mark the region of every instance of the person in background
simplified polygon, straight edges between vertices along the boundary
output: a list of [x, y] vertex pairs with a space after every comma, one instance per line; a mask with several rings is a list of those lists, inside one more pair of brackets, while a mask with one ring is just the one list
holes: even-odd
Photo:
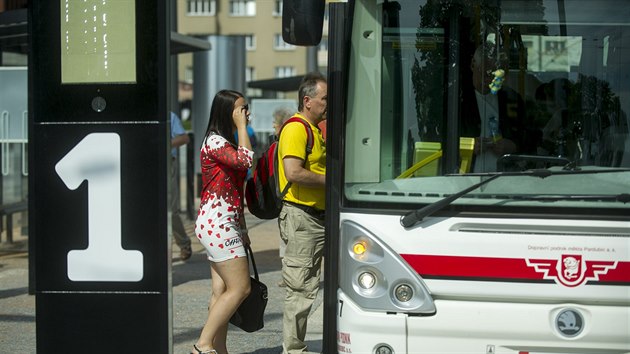
[[565, 156], [569, 156], [567, 148], [567, 141], [571, 135], [568, 128], [570, 122], [569, 111], [569, 99], [572, 89], [573, 84], [567, 78], [555, 78], [548, 83], [542, 84], [536, 91], [536, 98], [547, 110], [539, 115], [549, 117], [541, 129], [542, 133], [542, 140], [538, 153], [542, 155]]
[[325, 142], [326, 139], [326, 119], [323, 119], [318, 125], [322, 133], [322, 136]]
[[290, 181], [291, 185], [283, 201], [283, 206], [278, 218], [281, 238], [287, 244], [282, 264], [282, 274], [286, 287], [283, 317], [283, 353], [288, 354], [305, 353], [307, 349], [305, 342], [308, 316], [319, 289], [325, 234], [324, 223], [326, 156], [326, 146], [320, 130], [317, 125], [325, 118], [327, 106], [327, 83], [325, 77], [319, 73], [312, 73], [305, 76], [298, 90], [298, 112], [294, 116], [301, 118], [308, 122], [313, 133], [313, 145], [311, 154], [306, 155], [307, 133], [304, 125], [299, 122], [292, 122], [285, 124], [279, 137], [278, 150], [279, 170], [278, 175], [280, 191], [284, 189]]
[[170, 112], [171, 126], [171, 153], [172, 157], [171, 172], [171, 211], [172, 233], [175, 241], [180, 250], [180, 259], [184, 261], [188, 260], [192, 255], [191, 241], [185, 230], [181, 217], [180, 198], [180, 191], [178, 148], [189, 143], [190, 139], [183, 127], [181, 120], [174, 112]]
[[[287, 107], [279, 107], [274, 110], [272, 114], [273, 118], [273, 126], [275, 134], [270, 137], [272, 141], [278, 138], [281, 129], [283, 124], [289, 119], [293, 116], [294, 111]], [[286, 247], [285, 242], [280, 237], [279, 242], [279, 256], [281, 261], [284, 256], [285, 251]], [[283, 278], [277, 285], [280, 287], [285, 287], [286, 285]]]
[[247, 132], [250, 139], [251, 144], [253, 149], [256, 149], [257, 145], [257, 138], [254, 129], [248, 123], [247, 128]]
[[[252, 148], [252, 151], [254, 151], [254, 155], [256, 154], [256, 150], [258, 145], [257, 140], [257, 138], [254, 130], [249, 123], [251, 119], [251, 114], [249, 117], [248, 115], [247, 133], [249, 137]], [[253, 171], [253, 167], [247, 171], [246, 179], [244, 180], [248, 180], [252, 175]], [[238, 136], [235, 132], [234, 137], [234, 138], [237, 144], [238, 144]]]
[[272, 114], [273, 118], [273, 126], [275, 134], [274, 138], [275, 140], [279, 136], [280, 130], [283, 124], [289, 119], [293, 116], [294, 110], [288, 107], [279, 107], [274, 110]]
[[[250, 243], [244, 217], [243, 202], [244, 181], [248, 169], [252, 166], [253, 152], [247, 129], [249, 106], [241, 93], [230, 90], [221, 90], [214, 97], [211, 108], [210, 118], [200, 152], [202, 178], [202, 189], [200, 206], [195, 226], [195, 232], [199, 241], [204, 247], [211, 264], [212, 292], [207, 320], [196, 343], [192, 354], [223, 354], [228, 353], [226, 340], [229, 320], [241, 303], [251, 291], [248, 261], [244, 244]], [[234, 137], [236, 131], [238, 143]]]

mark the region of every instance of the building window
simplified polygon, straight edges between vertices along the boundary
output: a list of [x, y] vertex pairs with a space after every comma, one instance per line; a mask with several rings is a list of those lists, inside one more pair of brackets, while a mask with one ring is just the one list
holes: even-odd
[[230, 10], [229, 14], [232, 16], [256, 16], [256, 2], [253, 0], [230, 0]]
[[295, 68], [292, 66], [279, 66], [275, 67], [275, 77], [278, 78], [282, 78], [295, 76]]
[[245, 77], [245, 81], [248, 82], [256, 80], [256, 72], [255, 67], [249, 66], [247, 67], [246, 68]]
[[188, 65], [185, 69], [183, 81], [186, 83], [190, 83], [189, 84], [193, 82], [193, 78], [194, 74], [193, 71], [193, 67], [189, 66]]
[[246, 50], [249, 51], [254, 51], [256, 48], [256, 36], [253, 34], [247, 34], [246, 36], [245, 34], [246, 46]]
[[216, 9], [216, 0], [187, 0], [187, 15], [196, 16], [211, 16], [215, 15]]
[[284, 41], [281, 34], [275, 34], [274, 37], [274, 49], [277, 50], [294, 50], [296, 46], [287, 43]]
[[283, 0], [275, 0], [274, 3], [274, 8], [272, 14], [274, 16], [282, 16], [283, 2]]

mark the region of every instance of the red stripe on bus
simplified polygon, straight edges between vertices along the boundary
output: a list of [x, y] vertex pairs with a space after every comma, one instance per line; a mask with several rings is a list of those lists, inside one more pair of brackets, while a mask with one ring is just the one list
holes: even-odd
[[[514, 280], [540, 280], [544, 278], [544, 274], [527, 264], [526, 259], [514, 258], [476, 257], [462, 256], [427, 255], [407, 254], [401, 254], [404, 260], [420, 275], [424, 277], [482, 278]], [[616, 267], [610, 269], [604, 274], [599, 274], [599, 282], [630, 282], [630, 262], [618, 261]], [[552, 259], [549, 261], [558, 261]]]

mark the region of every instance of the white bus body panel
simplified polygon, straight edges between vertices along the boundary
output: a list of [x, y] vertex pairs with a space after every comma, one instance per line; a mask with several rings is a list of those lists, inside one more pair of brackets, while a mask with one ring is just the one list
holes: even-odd
[[[537, 304], [436, 300], [438, 311], [436, 315], [423, 317], [363, 311], [340, 291], [337, 298], [343, 305], [342, 316], [338, 316], [338, 345], [339, 353], [372, 353], [378, 345], [387, 344], [397, 353], [491, 353], [495, 354], [508, 353], [512, 354], [527, 353], [630, 353], [630, 345], [628, 338], [630, 331], [630, 308], [626, 306], [585, 306], [574, 304]], [[581, 311], [585, 316], [585, 327], [579, 336], [569, 339], [562, 337], [555, 327], [555, 318], [563, 308], [571, 308]]]
[[[352, 300], [352, 295], [339, 290], [338, 312], [342, 305], [342, 315], [338, 314], [339, 352], [373, 353], [377, 344], [384, 343], [392, 347], [396, 353], [630, 353], [630, 222], [590, 220], [511, 218], [500, 219], [468, 218], [430, 218], [409, 229], [401, 227], [399, 216], [341, 213], [340, 222], [351, 221], [367, 230], [379, 239], [421, 276], [435, 303], [436, 314], [421, 316], [364, 309]], [[583, 316], [583, 327], [577, 336], [569, 337], [559, 332], [557, 317], [564, 309], [572, 309]], [[568, 257], [579, 262], [574, 269], [562, 264]]]
[[396, 314], [390, 315], [374, 312], [367, 312], [362, 310], [347, 297], [340, 289], [338, 292], [338, 305], [337, 310], [338, 322], [337, 341], [339, 353], [372, 353], [377, 344], [385, 343], [391, 347], [395, 353], [405, 353], [407, 346], [406, 326], [407, 316], [402, 314]]

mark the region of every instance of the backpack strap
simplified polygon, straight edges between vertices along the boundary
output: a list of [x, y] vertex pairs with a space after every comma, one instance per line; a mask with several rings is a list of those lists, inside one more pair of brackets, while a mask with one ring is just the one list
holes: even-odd
[[[314, 138], [312, 129], [309, 123], [305, 120], [297, 116], [293, 116], [293, 117], [287, 120], [282, 126], [278, 134], [278, 140], [279, 142], [280, 135], [284, 127], [289, 123], [294, 122], [298, 122], [304, 125], [305, 129], [307, 133], [307, 138], [305, 162], [311, 152], [312, 153], [313, 148], [314, 144]], [[289, 188], [291, 187], [292, 183], [287, 181], [287, 183], [281, 193], [280, 197], [282, 200], [288, 192]], [[281, 161], [278, 162], [281, 163]]]
[[287, 120], [282, 126], [278, 135], [278, 140], [281, 133], [284, 127], [289, 123], [294, 122], [298, 122], [304, 125], [307, 135], [306, 153], [305, 160], [312, 151], [314, 144], [314, 137], [312, 129], [310, 124], [305, 120], [299, 117], [295, 116], [293, 116], [293, 117]]

